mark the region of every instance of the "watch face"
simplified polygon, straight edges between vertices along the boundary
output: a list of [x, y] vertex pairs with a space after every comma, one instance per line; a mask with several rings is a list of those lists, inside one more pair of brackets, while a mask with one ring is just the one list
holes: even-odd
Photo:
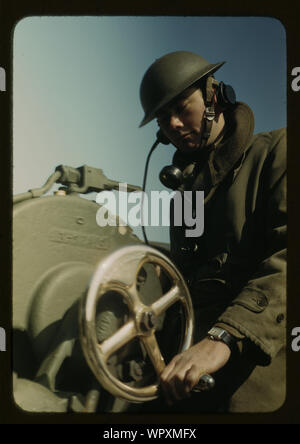
[[235, 340], [227, 331], [222, 329], [222, 328], [217, 327], [213, 327], [208, 333], [209, 337], [217, 341], [221, 341], [224, 343], [232, 350], [232, 347], [236, 341]]
[[214, 327], [207, 333], [217, 339], [221, 340], [226, 334], [225, 330], [222, 329], [217, 327]]
[[210, 334], [214, 336], [219, 336], [222, 331], [222, 330], [216, 327], [214, 327], [209, 331], [209, 335]]

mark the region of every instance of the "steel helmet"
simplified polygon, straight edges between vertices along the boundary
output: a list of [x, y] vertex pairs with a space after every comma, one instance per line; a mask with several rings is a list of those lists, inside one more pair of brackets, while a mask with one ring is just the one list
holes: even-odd
[[155, 118], [155, 113], [179, 94], [199, 80], [204, 77], [212, 74], [223, 65], [225, 61], [215, 64], [211, 64], [199, 55], [188, 51], [177, 51], [165, 55], [155, 61], [146, 72], [142, 80], [140, 88], [140, 99], [145, 115], [140, 125], [140, 128]]

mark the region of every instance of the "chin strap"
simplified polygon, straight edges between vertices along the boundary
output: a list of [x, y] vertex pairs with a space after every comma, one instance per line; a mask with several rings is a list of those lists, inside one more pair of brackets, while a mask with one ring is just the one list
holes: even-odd
[[208, 76], [206, 83], [205, 101], [204, 124], [204, 128], [201, 145], [201, 148], [204, 148], [206, 146], [211, 133], [212, 125], [215, 118], [215, 114], [214, 95], [215, 91], [213, 87], [218, 85], [218, 83], [212, 76]]

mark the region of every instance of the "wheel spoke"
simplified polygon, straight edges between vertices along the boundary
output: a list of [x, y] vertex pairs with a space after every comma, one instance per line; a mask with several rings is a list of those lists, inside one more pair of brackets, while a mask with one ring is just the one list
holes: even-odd
[[155, 315], [158, 316], [162, 314], [164, 312], [171, 306], [177, 302], [180, 298], [180, 290], [178, 286], [177, 285], [173, 287], [169, 291], [155, 302], [152, 304], [151, 308]]
[[144, 345], [153, 365], [158, 376], [163, 371], [165, 367], [164, 357], [161, 354], [160, 349], [155, 336], [153, 332], [153, 334], [149, 336], [143, 336], [140, 338], [143, 344]]
[[104, 355], [105, 359], [107, 359], [113, 354], [137, 336], [137, 333], [135, 323], [133, 320], [131, 320], [118, 330], [110, 337], [104, 341], [98, 346], [101, 353]]
[[[136, 281], [137, 272], [144, 260], [145, 256], [145, 252], [140, 252], [133, 255], [132, 254], [122, 257], [122, 260], [118, 259], [118, 257], [114, 257], [114, 260], [110, 261], [108, 259], [107, 264], [106, 276], [105, 280], [109, 280], [122, 282], [122, 284], [128, 287], [132, 286]], [[118, 254], [118, 252], [115, 253]]]
[[143, 306], [142, 302], [141, 302], [139, 294], [136, 287], [136, 286], [135, 282], [131, 287], [127, 289], [128, 299], [129, 297], [129, 303], [134, 313], [134, 314], [138, 313]]

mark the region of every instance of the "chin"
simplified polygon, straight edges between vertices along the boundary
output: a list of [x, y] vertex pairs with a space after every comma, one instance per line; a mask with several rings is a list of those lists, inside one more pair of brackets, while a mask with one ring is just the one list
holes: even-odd
[[199, 147], [199, 145], [194, 143], [184, 143], [186, 144], [181, 144], [176, 146], [179, 151], [186, 153], [191, 153], [197, 151]]

